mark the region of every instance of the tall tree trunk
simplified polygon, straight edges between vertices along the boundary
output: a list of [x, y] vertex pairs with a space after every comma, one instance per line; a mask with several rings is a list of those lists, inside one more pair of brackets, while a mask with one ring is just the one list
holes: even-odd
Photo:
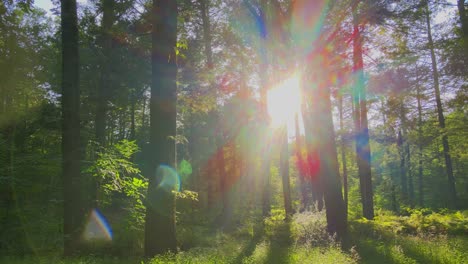
[[212, 44], [211, 23], [209, 13], [210, 1], [208, 0], [199, 0], [202, 18], [203, 30], [204, 44], [205, 46], [206, 64], [207, 67], [210, 71], [213, 67], [212, 48]]
[[455, 185], [455, 180], [453, 172], [451, 157], [449, 148], [448, 137], [445, 130], [445, 119], [443, 111], [443, 107], [441, 101], [440, 91], [439, 84], [439, 75], [435, 53], [434, 43], [432, 36], [431, 22], [429, 6], [428, 1], [426, 0], [426, 12], [426, 16], [427, 34], [431, 57], [431, 61], [436, 101], [439, 126], [442, 132], [442, 140], [443, 150], [445, 161], [448, 184], [448, 195], [449, 207], [453, 208], [457, 208], [458, 200]]
[[[312, 192], [312, 201], [317, 210], [320, 211], [323, 209], [323, 195], [322, 176], [322, 172], [313, 171], [311, 170], [314, 165], [310, 163], [311, 161], [318, 162], [312, 159], [316, 158], [318, 139], [319, 137], [317, 127], [312, 125], [320, 121], [313, 118], [320, 113], [317, 110], [309, 109], [308, 110], [304, 104], [302, 111], [304, 122], [306, 144], [306, 156], [305, 161], [307, 165], [309, 174], [308, 177], [310, 181]], [[312, 102], [310, 108], [316, 108], [316, 102]], [[308, 100], [314, 100], [308, 95], [307, 95]], [[317, 173], [317, 175], [312, 175], [312, 173]]]
[[419, 83], [419, 79], [418, 78], [418, 83], [416, 88], [417, 90], [417, 99], [418, 121], [418, 156], [419, 154], [418, 160], [419, 158], [418, 167], [418, 192], [419, 196], [418, 198], [419, 202], [419, 206], [422, 207], [424, 206], [423, 180], [423, 150], [422, 139], [423, 135], [422, 128], [422, 113], [421, 96]]
[[62, 160], [64, 212], [64, 255], [69, 256], [76, 253], [78, 249], [78, 242], [80, 238], [80, 230], [84, 211], [81, 196], [80, 159], [80, 114], [79, 59], [78, 34], [76, 0], [61, 0], [61, 7], [62, 47]]
[[[269, 65], [268, 60], [268, 49], [269, 51], [268, 40], [269, 36], [268, 32], [264, 32], [264, 35], [261, 35], [261, 62], [259, 75], [260, 81], [260, 101], [262, 109], [260, 110], [268, 117], [267, 101], [268, 79], [268, 69]], [[262, 193], [262, 214], [264, 217], [270, 215], [271, 208], [270, 195], [270, 167], [271, 163], [268, 142], [264, 142], [264, 153], [262, 153], [264, 158], [262, 162], [261, 171], [261, 176], [263, 180]], [[261, 21], [263, 21], [266, 31], [267, 19], [267, 0], [260, 0], [260, 8], [261, 12], [260, 17]]]
[[131, 120], [130, 131], [129, 139], [131, 140], [135, 140], [136, 136], [135, 118], [135, 114], [136, 96], [133, 91], [132, 93], [130, 109], [130, 116]]
[[291, 199], [290, 187], [289, 174], [289, 162], [288, 139], [288, 133], [286, 125], [280, 130], [280, 140], [281, 144], [280, 151], [280, 171], [282, 179], [283, 191], [284, 205], [286, 217], [288, 217], [293, 214]]
[[[302, 156], [302, 152], [303, 146], [300, 135], [299, 122], [299, 114], [297, 113], [295, 117], [296, 149], [296, 154], [299, 165], [299, 167], [304, 165], [304, 157]], [[299, 188], [301, 196], [301, 207], [300, 211], [302, 211], [306, 210], [308, 205], [308, 201], [306, 183], [305, 179], [306, 175], [302, 175], [301, 170], [298, 174], [298, 178]]]
[[339, 118], [341, 133], [341, 157], [343, 168], [343, 180], [344, 200], [346, 216], [347, 218], [348, 208], [348, 174], [347, 170], [346, 151], [346, 146], [344, 136], [343, 114], [343, 99], [342, 95], [338, 95]]
[[[217, 162], [217, 174], [220, 181], [220, 189], [222, 197], [222, 202], [223, 206], [221, 216], [221, 222], [223, 229], [229, 229], [230, 227], [232, 215], [232, 209], [229, 184], [228, 183], [229, 176], [236, 177], [235, 176], [235, 169], [237, 164], [234, 163], [231, 170], [230, 175], [227, 174], [226, 168], [224, 150], [224, 145], [225, 139], [222, 131], [218, 136], [216, 145], [218, 146], [217, 157], [216, 164]], [[232, 144], [233, 158], [235, 161], [235, 144]]]
[[112, 74], [111, 70], [112, 64], [111, 58], [112, 54], [112, 39], [111, 30], [114, 19], [114, 0], [102, 0], [103, 17], [102, 18], [102, 54], [101, 65], [100, 84], [98, 88], [98, 92], [96, 106], [95, 124], [96, 134], [96, 141], [102, 146], [106, 146], [106, 130], [107, 106], [110, 87], [112, 79]]
[[398, 138], [397, 140], [398, 144], [398, 148], [400, 156], [400, 181], [402, 193], [401, 192], [402, 197], [401, 197], [404, 203], [408, 202], [408, 190], [406, 170], [405, 159], [405, 150], [404, 143], [405, 145], [405, 140], [403, 137], [401, 130], [399, 130], [398, 133]]
[[177, 40], [177, 1], [167, 0], [153, 0], [152, 57], [152, 81], [150, 105], [150, 136], [149, 161], [146, 172], [149, 180], [145, 229], [145, 255], [149, 257], [169, 251], [175, 252], [177, 248], [175, 226], [175, 197], [173, 192], [177, 187], [177, 174], [166, 165], [175, 167], [175, 142], [173, 138], [176, 134], [176, 114], [177, 86], [176, 82], [177, 70], [175, 49]]
[[461, 25], [463, 34], [464, 41], [466, 41], [468, 37], [468, 20], [466, 15], [465, 0], [457, 0], [457, 4], [460, 20]]
[[320, 87], [318, 95], [318, 108], [321, 118], [321, 124], [319, 128], [318, 138], [320, 138], [318, 145], [320, 156], [320, 168], [322, 172], [321, 175], [323, 179], [324, 193], [324, 197], [326, 209], [327, 227], [329, 234], [335, 234], [335, 232], [340, 239], [346, 234], [346, 216], [345, 207], [342, 194], [342, 187], [339, 172], [339, 166], [337, 156], [335, 137], [332, 115], [332, 111], [330, 97], [330, 93], [329, 89], [325, 87]]
[[408, 142], [407, 142], [405, 146], [405, 150], [407, 161], [407, 166], [408, 184], [408, 188], [409, 202], [411, 207], [414, 207], [414, 200], [415, 196], [414, 191], [414, 187], [413, 174], [411, 168], [411, 159], [410, 146]]
[[362, 52], [362, 38], [360, 30], [360, 24], [357, 12], [357, 4], [353, 4], [353, 25], [354, 29], [353, 48], [353, 66], [356, 78], [355, 83], [354, 97], [355, 113], [356, 137], [356, 150], [357, 162], [360, 182], [362, 205], [363, 203], [363, 216], [368, 219], [373, 219], [374, 215], [372, 181], [370, 162], [370, 153], [369, 136], [367, 114], [366, 89], [364, 81], [364, 74]]

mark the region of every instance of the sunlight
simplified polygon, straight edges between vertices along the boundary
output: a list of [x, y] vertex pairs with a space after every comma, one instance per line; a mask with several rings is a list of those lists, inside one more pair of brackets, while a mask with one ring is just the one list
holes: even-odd
[[271, 119], [271, 126], [276, 128], [285, 125], [289, 128], [294, 127], [294, 122], [295, 116], [300, 110], [301, 101], [300, 88], [300, 77], [298, 74], [294, 74], [294, 75], [284, 81], [272, 89], [268, 91], [267, 98], [267, 106], [269, 115]]

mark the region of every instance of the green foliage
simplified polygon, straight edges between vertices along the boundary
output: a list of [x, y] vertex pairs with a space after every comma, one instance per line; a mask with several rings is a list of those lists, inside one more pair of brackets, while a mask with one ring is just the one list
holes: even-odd
[[111, 196], [109, 195], [113, 192], [123, 193], [134, 200], [141, 210], [143, 206], [142, 202], [148, 185], [147, 179], [140, 174], [140, 171], [131, 160], [134, 154], [138, 151], [138, 147], [134, 141], [122, 140], [122, 141], [103, 149], [97, 153], [98, 159], [85, 171], [98, 179], [99, 184], [106, 195], [104, 203], [110, 203]]
[[447, 234], [456, 235], [464, 235], [468, 234], [468, 211], [440, 212], [434, 212], [429, 209], [413, 209], [407, 208], [408, 216], [398, 216], [388, 211], [380, 210], [376, 216], [374, 221], [370, 221], [363, 219], [357, 221], [371, 225], [376, 229], [384, 231], [390, 231], [396, 234], [423, 235], [437, 235]]
[[[452, 264], [465, 263], [468, 258], [468, 254], [466, 250], [468, 243], [466, 236], [452, 236], [426, 233], [412, 234], [405, 234], [401, 232], [403, 230], [401, 222], [396, 219], [383, 221], [381, 219], [374, 221], [361, 220], [352, 222], [350, 226], [350, 232], [353, 244], [357, 246], [353, 248], [358, 252], [362, 263], [396, 263], [400, 264], [421, 263], [443, 263]], [[394, 224], [400, 227], [393, 228]], [[401, 230], [396, 234], [395, 230]], [[386, 220], [390, 217], [386, 215]]]

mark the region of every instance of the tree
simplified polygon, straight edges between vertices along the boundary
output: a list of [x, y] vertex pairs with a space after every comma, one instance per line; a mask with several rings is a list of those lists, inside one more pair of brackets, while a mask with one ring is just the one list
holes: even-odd
[[280, 172], [282, 180], [283, 192], [284, 203], [285, 213], [287, 217], [293, 214], [291, 199], [290, 185], [289, 176], [289, 162], [288, 139], [288, 135], [287, 128], [285, 125], [281, 130], [279, 134], [280, 148]]
[[356, 0], [352, 2], [353, 22], [353, 70], [355, 73], [355, 78], [353, 95], [354, 107], [354, 115], [356, 139], [356, 157], [360, 182], [361, 198], [363, 206], [363, 216], [368, 219], [373, 219], [374, 213], [373, 195], [370, 156], [369, 134], [367, 114], [366, 87], [364, 81], [363, 55], [362, 51], [361, 20], [357, 8], [360, 1]]
[[147, 199], [147, 208], [145, 228], [145, 255], [151, 257], [169, 251], [176, 251], [175, 214], [175, 192], [178, 185], [175, 172], [168, 166], [175, 167], [176, 108], [177, 92], [176, 78], [177, 74], [176, 55], [175, 49], [177, 40], [177, 1], [167, 0], [153, 0], [152, 14], [153, 18], [152, 27], [152, 49], [151, 53], [152, 65], [152, 80], [150, 106], [150, 141], [146, 174], [149, 179]]
[[81, 192], [80, 163], [81, 158], [80, 141], [80, 102], [79, 69], [78, 34], [77, 19], [76, 0], [61, 0], [61, 7], [62, 49], [62, 151], [64, 215], [64, 255], [69, 256], [77, 252], [82, 218], [84, 213], [80, 192]]
[[435, 54], [435, 50], [432, 32], [430, 12], [428, 0], [424, 0], [425, 2], [425, 17], [427, 29], [427, 42], [430, 50], [432, 71], [433, 82], [435, 94], [436, 104], [437, 110], [437, 114], [439, 126], [442, 132], [442, 143], [448, 184], [449, 206], [453, 208], [457, 208], [458, 200], [455, 185], [455, 179], [453, 173], [452, 162], [451, 158], [450, 151], [446, 129], [444, 113], [442, 104], [441, 100], [439, 78], [439, 73], [437, 65], [437, 60]]

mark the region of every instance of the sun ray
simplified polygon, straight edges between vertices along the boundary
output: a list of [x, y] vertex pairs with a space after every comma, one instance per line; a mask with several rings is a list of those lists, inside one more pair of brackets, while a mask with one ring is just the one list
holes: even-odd
[[294, 75], [280, 83], [280, 84], [268, 91], [267, 98], [267, 105], [268, 111], [271, 121], [271, 126], [275, 128], [286, 125], [289, 127], [294, 127], [294, 122], [296, 113], [300, 113], [301, 98], [300, 91], [300, 78], [298, 74], [294, 74]]

